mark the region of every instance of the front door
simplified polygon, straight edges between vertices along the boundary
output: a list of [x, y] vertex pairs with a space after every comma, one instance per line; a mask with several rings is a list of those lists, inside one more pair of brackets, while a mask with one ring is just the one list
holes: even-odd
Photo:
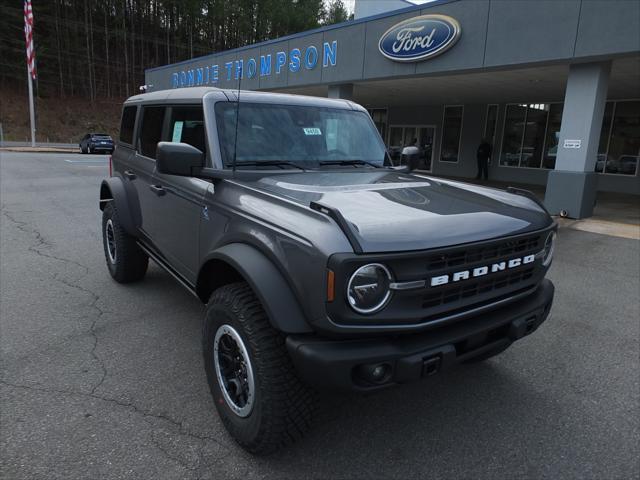
[[[160, 174], [156, 170], [150, 188], [154, 195], [154, 225], [153, 240], [158, 250], [184, 278], [194, 284], [197, 277], [199, 262], [199, 232], [201, 217], [208, 215], [204, 205], [204, 197], [212, 182], [195, 178]], [[169, 108], [167, 125], [164, 137], [166, 141], [187, 143], [206, 153], [206, 149], [202, 106], [177, 106]]]

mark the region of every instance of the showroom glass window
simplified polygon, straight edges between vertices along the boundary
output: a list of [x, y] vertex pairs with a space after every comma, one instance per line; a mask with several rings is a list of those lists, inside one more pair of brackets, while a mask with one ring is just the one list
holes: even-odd
[[[562, 102], [549, 104], [508, 104], [506, 109], [500, 161], [501, 166], [554, 169], [558, 152], [563, 106]], [[640, 101], [636, 100], [608, 101], [605, 107], [595, 167], [595, 172], [607, 174], [637, 175], [640, 161]]]
[[503, 133], [503, 139], [500, 158], [500, 166], [514, 166], [516, 167], [520, 165], [520, 154], [522, 150], [522, 145], [525, 121], [526, 121], [526, 105], [518, 104], [510, 104], [506, 106], [505, 117], [505, 121]]
[[388, 118], [388, 112], [386, 108], [383, 109], [380, 108], [376, 109], [370, 109], [369, 112], [371, 117], [382, 138], [386, 141]]
[[[613, 105], [610, 123], [610, 133], [605, 151], [602, 147], [602, 140], [599, 150], [598, 160], [596, 164], [596, 171], [603, 171], [610, 174], [637, 175], [640, 156], [640, 100], [633, 101], [618, 101]], [[603, 120], [603, 131], [606, 126]]]
[[545, 144], [542, 167], [546, 169], [555, 169], [556, 157], [557, 157], [563, 108], [563, 103], [554, 103], [549, 105], [547, 126], [545, 138]]
[[[511, 104], [506, 107], [505, 128], [500, 161], [500, 165], [505, 166], [536, 168], [541, 168], [544, 157], [549, 157], [545, 144], [547, 127], [551, 105], [547, 104]], [[548, 146], [552, 149], [552, 143]]]
[[498, 104], [490, 104], [487, 108], [487, 112], [486, 117], [483, 138], [488, 141], [492, 148], [492, 158], [495, 154], [496, 148], [497, 121], [498, 113]]
[[603, 116], [603, 121], [601, 130], [595, 171], [599, 173], [604, 173], [605, 162], [609, 146], [609, 142], [611, 135], [611, 131], [615, 102], [607, 102]]
[[440, 161], [445, 162], [458, 162], [459, 158], [460, 143], [463, 120], [463, 106], [445, 106], [444, 109]]

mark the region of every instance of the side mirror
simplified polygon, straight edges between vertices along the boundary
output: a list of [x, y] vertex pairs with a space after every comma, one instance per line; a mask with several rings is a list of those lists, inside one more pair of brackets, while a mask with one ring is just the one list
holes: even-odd
[[417, 166], [419, 151], [418, 147], [412, 146], [407, 146], [402, 149], [401, 158], [401, 162], [404, 162], [406, 164], [409, 171], [416, 170]]
[[182, 176], [193, 176], [194, 172], [193, 170], [203, 168], [205, 157], [203, 152], [191, 145], [185, 143], [163, 142], [159, 142], [157, 146], [156, 161], [156, 167], [158, 172], [162, 174]]

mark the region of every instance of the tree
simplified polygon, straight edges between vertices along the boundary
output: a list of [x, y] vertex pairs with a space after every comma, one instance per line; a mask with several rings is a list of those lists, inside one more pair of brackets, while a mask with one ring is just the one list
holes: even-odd
[[342, 0], [331, 0], [327, 9], [324, 24], [334, 24], [344, 22], [348, 20], [349, 16], [346, 8]]
[[[49, 0], [33, 2], [34, 18], [34, 38], [38, 76], [38, 92], [43, 95], [79, 95], [92, 99], [115, 96], [120, 97], [136, 93], [144, 80], [145, 69], [176, 62], [316, 28], [323, 23], [333, 23], [347, 20], [347, 15], [342, 0], [333, 0], [326, 11], [322, 0]], [[0, 86], [25, 89], [25, 60], [22, 3], [16, 0], [0, 0]]]

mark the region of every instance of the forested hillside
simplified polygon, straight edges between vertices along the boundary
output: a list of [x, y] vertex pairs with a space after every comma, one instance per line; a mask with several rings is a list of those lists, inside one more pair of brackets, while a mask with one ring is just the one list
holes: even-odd
[[[38, 96], [86, 97], [91, 103], [100, 98], [122, 98], [137, 92], [138, 86], [144, 83], [144, 69], [315, 28], [325, 23], [334, 23], [347, 20], [342, 0], [65, 0], [33, 0]], [[23, 26], [23, 3], [19, 0], [0, 0], [0, 92], [25, 91], [26, 74]]]

